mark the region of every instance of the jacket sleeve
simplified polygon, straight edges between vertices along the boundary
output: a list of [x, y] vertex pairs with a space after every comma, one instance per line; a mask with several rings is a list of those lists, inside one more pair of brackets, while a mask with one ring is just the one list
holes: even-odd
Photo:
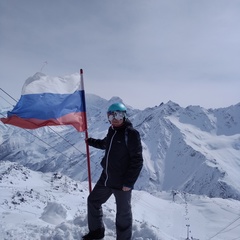
[[104, 150], [106, 149], [106, 137], [103, 139], [99, 139], [89, 138], [86, 140], [89, 145], [96, 148]]
[[143, 166], [142, 146], [139, 132], [137, 130], [133, 129], [132, 129], [128, 131], [128, 136], [127, 145], [130, 157], [130, 160], [128, 169], [125, 175], [125, 177], [124, 186], [128, 187], [133, 188], [134, 185], [138, 178], [140, 173]]

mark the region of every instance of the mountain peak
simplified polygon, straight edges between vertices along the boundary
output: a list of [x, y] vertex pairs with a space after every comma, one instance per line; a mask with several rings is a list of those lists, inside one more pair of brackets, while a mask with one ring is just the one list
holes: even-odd
[[[190, 106], [183, 108], [174, 102], [169, 101], [165, 104], [161, 104], [157, 107], [146, 109], [142, 111], [129, 107], [128, 116], [140, 134], [142, 139], [144, 160], [144, 168], [136, 185], [136, 189], [143, 189], [147, 191], [176, 190], [202, 195], [202, 194], [215, 197], [228, 197], [240, 199], [240, 190], [237, 184], [237, 176], [235, 172], [240, 170], [237, 163], [240, 159], [239, 135], [240, 131], [240, 115], [239, 104], [222, 109], [205, 109], [199, 106]], [[29, 133], [22, 129], [4, 126], [0, 128], [1, 134], [1, 159], [7, 159], [14, 162], [18, 162], [31, 169], [46, 172], [59, 171], [74, 179], [84, 181], [87, 177], [85, 146], [84, 137], [79, 135], [75, 130], [69, 127], [61, 127], [61, 134], [63, 138], [59, 137], [55, 132], [47, 128], [38, 129]], [[123, 102], [120, 97], [114, 96], [109, 101], [94, 94], [86, 94], [89, 132], [92, 137], [101, 138], [105, 137], [109, 124], [106, 115], [107, 109], [112, 102]], [[91, 148], [91, 161], [93, 182], [97, 181], [101, 169], [99, 162], [103, 155], [102, 151]], [[38, 138], [44, 141], [49, 145], [39, 142]]]

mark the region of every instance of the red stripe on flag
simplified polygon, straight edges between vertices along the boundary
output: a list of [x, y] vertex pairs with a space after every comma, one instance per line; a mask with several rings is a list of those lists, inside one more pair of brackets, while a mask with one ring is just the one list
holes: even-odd
[[84, 113], [82, 112], [79, 112], [75, 113], [71, 113], [57, 119], [53, 119], [43, 120], [33, 118], [25, 119], [19, 117], [15, 115], [8, 118], [1, 118], [1, 120], [4, 124], [8, 124], [23, 128], [30, 129], [35, 129], [41, 127], [48, 126], [67, 125], [72, 125], [77, 131], [81, 132], [86, 130], [86, 123], [84, 119]]

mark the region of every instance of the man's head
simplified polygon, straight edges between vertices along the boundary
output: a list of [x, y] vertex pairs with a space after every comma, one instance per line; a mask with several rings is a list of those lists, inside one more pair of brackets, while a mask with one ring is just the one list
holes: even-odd
[[127, 109], [123, 103], [115, 103], [111, 105], [110, 105], [107, 113], [109, 122], [115, 127], [121, 126], [124, 121], [126, 117], [126, 113]]

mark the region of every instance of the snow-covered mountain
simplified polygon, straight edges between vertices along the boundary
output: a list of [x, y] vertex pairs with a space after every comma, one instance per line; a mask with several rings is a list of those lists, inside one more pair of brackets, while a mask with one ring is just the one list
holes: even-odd
[[[127, 104], [129, 118], [140, 133], [143, 147], [144, 167], [133, 191], [134, 232], [133, 240], [182, 240], [187, 238], [206, 240], [228, 240], [239, 239], [240, 233], [240, 180], [239, 176], [240, 168], [240, 103], [226, 108], [214, 109], [205, 109], [199, 106], [189, 106], [184, 108], [173, 102], [169, 101], [160, 105], [142, 110], [135, 109]], [[82, 234], [87, 232], [86, 219], [86, 200], [88, 193], [88, 181], [85, 140], [85, 134], [77, 132], [72, 126], [47, 127], [34, 130], [27, 130], [0, 123], [0, 239], [35, 240], [66, 240], [79, 239]], [[103, 138], [109, 126], [106, 114], [109, 105], [114, 102], [123, 101], [119, 96], [108, 100], [92, 94], [86, 94], [88, 126], [88, 135], [97, 138]], [[107, 235], [106, 240], [115, 239], [114, 225], [115, 211], [114, 199], [111, 198], [104, 207]], [[92, 184], [96, 182], [101, 172], [100, 162], [104, 152], [90, 147], [91, 170]], [[0, 110], [1, 117], [6, 116], [7, 108]]]
[[[149, 191], [149, 193], [176, 190], [199, 195], [206, 195], [210, 197], [232, 198], [240, 200], [240, 183], [239, 179], [240, 165], [240, 103], [227, 108], [217, 109], [205, 109], [199, 106], [191, 106], [184, 108], [170, 101], [167, 103], [140, 111], [128, 105], [128, 117], [140, 132], [144, 151], [144, 168], [134, 189]], [[78, 133], [73, 127], [47, 127], [35, 130], [26, 130], [0, 123], [0, 150], [0, 159], [19, 163], [33, 170], [45, 172], [60, 172], [76, 180], [83, 181], [87, 180], [86, 149], [84, 139], [86, 134]], [[108, 101], [95, 95], [87, 94], [86, 98], [88, 119], [88, 134], [93, 137], [100, 138], [104, 137], [109, 126], [106, 116], [106, 110], [111, 103], [122, 100], [116, 96]], [[104, 152], [90, 147], [92, 182], [96, 181], [101, 171], [100, 162]]]

